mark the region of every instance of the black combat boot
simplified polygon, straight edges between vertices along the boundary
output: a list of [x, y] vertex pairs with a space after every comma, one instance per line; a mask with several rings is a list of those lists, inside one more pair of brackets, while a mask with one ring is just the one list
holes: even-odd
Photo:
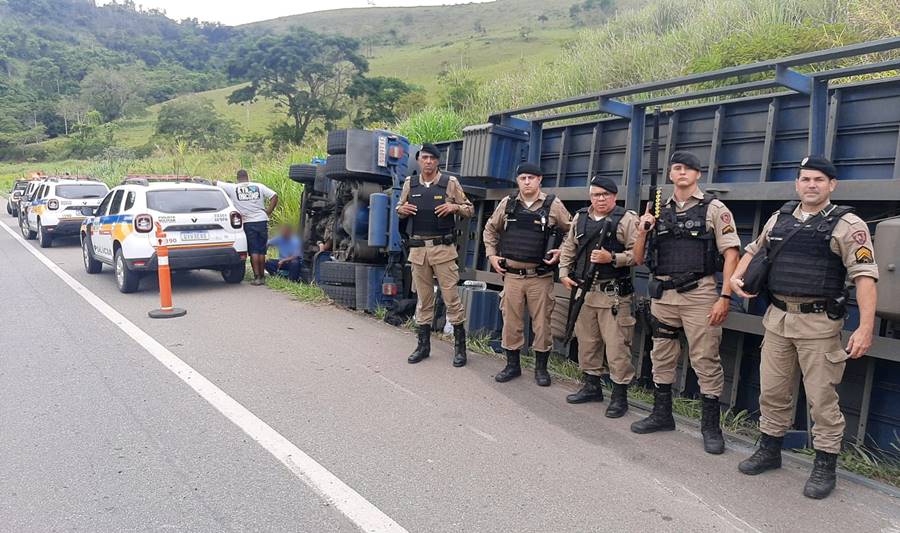
[[580, 404], [595, 401], [602, 402], [604, 398], [603, 394], [601, 377], [589, 374], [584, 374], [584, 380], [582, 388], [575, 393], [571, 394], [566, 397], [566, 402], [573, 404]]
[[551, 385], [551, 378], [547, 368], [550, 354], [549, 350], [548, 352], [535, 352], [535, 369], [534, 374], [537, 385], [546, 387]]
[[782, 464], [782, 451], [783, 437], [773, 437], [762, 432], [759, 447], [749, 458], [739, 463], [738, 468], [740, 472], [749, 475], [757, 475], [768, 470], [781, 468]]
[[720, 410], [718, 397], [703, 395], [702, 400], [702, 408], [701, 431], [703, 437], [704, 449], [706, 453], [713, 454], [723, 454], [725, 445], [720, 423]]
[[430, 325], [419, 325], [417, 330], [418, 336], [418, 343], [416, 349], [408, 358], [408, 363], [413, 364], [420, 362], [430, 356], [430, 351], [431, 329]]
[[466, 343], [466, 332], [463, 324], [458, 324], [453, 326], [454, 332], [454, 341], [455, 355], [452, 363], [454, 367], [461, 367], [465, 366], [467, 362]]
[[672, 413], [672, 397], [671, 384], [656, 384], [654, 395], [654, 404], [652, 412], [648, 417], [633, 423], [631, 426], [631, 432], [642, 434], [651, 433], [659, 431], [671, 431], [675, 429], [675, 422]]
[[624, 416], [628, 409], [627, 392], [628, 385], [623, 384], [613, 383], [613, 389], [610, 402], [604, 415], [609, 418], [618, 418]]
[[507, 364], [505, 368], [495, 376], [495, 380], [502, 383], [507, 382], [517, 377], [521, 376], [520, 355], [520, 350], [506, 350]]
[[813, 469], [809, 478], [805, 485], [803, 493], [806, 497], [814, 499], [822, 499], [828, 496], [834, 490], [836, 483], [836, 469], [838, 456], [837, 454], [816, 450], [816, 455]]

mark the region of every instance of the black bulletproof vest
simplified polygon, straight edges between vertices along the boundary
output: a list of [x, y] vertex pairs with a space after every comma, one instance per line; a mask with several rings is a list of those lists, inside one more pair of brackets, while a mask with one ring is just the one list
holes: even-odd
[[844, 214], [852, 212], [852, 208], [844, 206], [828, 206], [821, 213], [802, 222], [792, 215], [799, 202], [793, 201], [785, 204], [779, 211], [778, 217], [769, 235], [770, 246], [774, 246], [796, 228], [801, 228], [789, 239], [773, 261], [768, 278], [768, 288], [771, 293], [786, 296], [831, 298], [839, 296], [845, 288], [846, 270], [841, 257], [831, 250], [830, 243], [833, 231], [837, 223]]
[[690, 273], [708, 275], [717, 271], [718, 255], [714, 232], [707, 228], [706, 219], [708, 205], [716, 197], [705, 193], [703, 199], [696, 205], [681, 213], [676, 212], [674, 200], [662, 208], [655, 230], [655, 236], [652, 252], [655, 256], [653, 273], [657, 275], [674, 275]]
[[[607, 238], [603, 239], [600, 247], [612, 253], [620, 253], [625, 251], [625, 245], [617, 239], [617, 229], [619, 224], [626, 211], [622, 206], [616, 206], [606, 218], [596, 221], [588, 213], [589, 208], [582, 208], [577, 213], [578, 217], [575, 233], [579, 243], [576, 253], [577, 259], [575, 269], [576, 276], [580, 279], [585, 279], [591, 266], [590, 259], [590, 253], [596, 246], [596, 238], [594, 238], [609, 218], [611, 228]], [[598, 279], [608, 279], [629, 277], [630, 267], [617, 268], [611, 263], [597, 265]]]
[[454, 216], [438, 217], [434, 211], [437, 206], [446, 202], [446, 197], [449, 177], [441, 172], [437, 181], [427, 187], [420, 182], [418, 174], [410, 177], [410, 189], [408, 201], [417, 207], [417, 213], [410, 218], [408, 234], [425, 237], [442, 236], [452, 234], [455, 230], [456, 225]]
[[540, 209], [531, 211], [513, 195], [508, 196], [505, 210], [506, 220], [505, 229], [500, 238], [499, 248], [502, 257], [528, 263], [542, 263], [546, 250], [546, 242], [550, 221], [550, 208], [556, 197], [552, 194], [546, 196]]

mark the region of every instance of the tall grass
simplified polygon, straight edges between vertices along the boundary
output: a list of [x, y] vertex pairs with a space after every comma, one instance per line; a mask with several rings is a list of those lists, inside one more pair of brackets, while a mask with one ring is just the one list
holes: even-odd
[[440, 108], [430, 107], [417, 113], [398, 123], [391, 129], [396, 132], [407, 137], [412, 143], [437, 142], [459, 138], [466, 123], [464, 119], [459, 113], [447, 108]]
[[325, 154], [324, 147], [319, 144], [311, 144], [288, 152], [250, 154], [233, 151], [199, 152], [184, 150], [159, 151], [149, 158], [136, 159], [120, 154], [95, 160], [72, 160], [55, 162], [0, 165], [0, 185], [6, 189], [13, 179], [29, 175], [33, 171], [40, 170], [47, 174], [58, 174], [65, 173], [87, 175], [101, 179], [111, 186], [118, 185], [126, 174], [173, 174], [197, 176], [212, 180], [233, 181], [237, 170], [243, 167], [249, 171], [252, 180], [259, 181], [274, 190], [279, 195], [279, 203], [272, 217], [272, 224], [290, 223], [295, 225], [299, 219], [299, 202], [302, 186], [292, 181], [287, 176], [290, 164], [309, 162], [311, 158]]

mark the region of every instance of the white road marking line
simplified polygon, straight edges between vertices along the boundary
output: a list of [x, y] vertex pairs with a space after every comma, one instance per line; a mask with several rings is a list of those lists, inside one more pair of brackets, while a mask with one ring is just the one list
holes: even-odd
[[489, 441], [493, 442], [497, 442], [497, 438], [490, 434], [480, 430], [470, 425], [466, 425], [467, 429]]
[[118, 327], [201, 396], [205, 400], [283, 464], [302, 481], [363, 531], [406, 533], [405, 529], [263, 421], [179, 358], [67, 273], [43, 254], [30, 245], [4, 222], [0, 222], [3, 228], [28, 251], [100, 313]]

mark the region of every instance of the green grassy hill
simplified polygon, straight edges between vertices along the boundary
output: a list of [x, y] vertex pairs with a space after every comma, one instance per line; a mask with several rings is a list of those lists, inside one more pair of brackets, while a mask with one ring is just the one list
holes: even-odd
[[[586, 26], [603, 24], [608, 14], [599, 8], [570, 17], [569, 10], [576, 0], [498, 0], [494, 2], [435, 7], [347, 9], [310, 13], [255, 23], [239, 27], [257, 33], [286, 31], [297, 26], [324, 33], [338, 33], [362, 40], [370, 65], [370, 75], [396, 77], [425, 89], [429, 102], [438, 102], [439, 96], [438, 73], [453, 67], [465, 67], [476, 80], [485, 81], [516, 72], [526, 64], [552, 60]], [[264, 133], [281, 115], [271, 102], [262, 100], [248, 105], [228, 105], [227, 97], [239, 85], [179, 97], [179, 99], [201, 96], [211, 99], [219, 113], [238, 122], [243, 134]], [[119, 121], [116, 137], [119, 144], [132, 148], [143, 146], [152, 135], [160, 105], [149, 107], [146, 117]]]

